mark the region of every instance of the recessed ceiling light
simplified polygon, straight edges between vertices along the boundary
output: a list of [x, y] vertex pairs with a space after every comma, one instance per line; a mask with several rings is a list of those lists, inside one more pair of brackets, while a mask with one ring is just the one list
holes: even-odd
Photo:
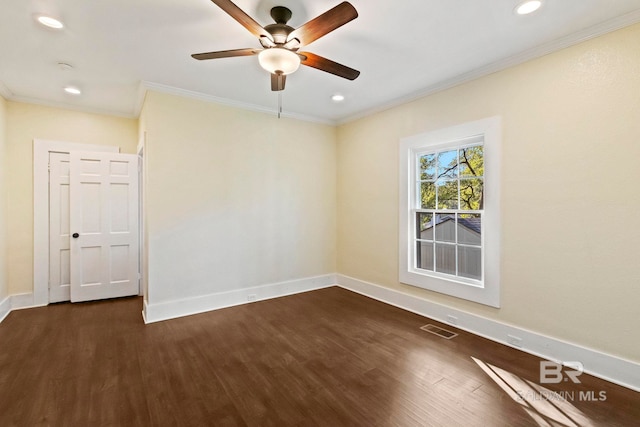
[[79, 95], [82, 93], [80, 89], [76, 87], [72, 86], [68, 86], [64, 88], [64, 91], [69, 94], [75, 95]]
[[539, 9], [542, 5], [542, 0], [528, 0], [521, 3], [517, 6], [515, 10], [517, 14], [521, 15], [525, 15], [534, 12]]
[[40, 24], [49, 28], [56, 29], [60, 29], [64, 28], [64, 24], [59, 20], [50, 16], [44, 15], [38, 15], [37, 14], [36, 19]]
[[345, 96], [341, 94], [335, 94], [330, 98], [335, 102], [341, 102], [345, 100]]

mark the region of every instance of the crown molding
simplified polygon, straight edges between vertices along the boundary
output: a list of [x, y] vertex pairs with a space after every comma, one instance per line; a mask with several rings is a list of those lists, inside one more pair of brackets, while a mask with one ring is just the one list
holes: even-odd
[[[189, 90], [179, 88], [149, 81], [143, 81], [138, 95], [137, 108], [136, 114], [139, 116], [146, 94], [148, 90], [174, 95], [230, 107], [273, 115], [278, 115], [278, 110], [265, 107], [254, 104], [246, 103]], [[337, 124], [336, 122], [300, 114], [286, 112], [282, 112], [280, 117], [334, 126]]]
[[377, 107], [365, 110], [337, 121], [337, 125], [345, 124], [425, 97], [512, 67], [526, 62], [561, 50], [640, 22], [640, 9], [585, 29], [506, 58], [475, 69], [471, 71], [429, 86], [416, 92], [392, 100]]
[[11, 91], [10, 91], [2, 81], [0, 81], [0, 96], [4, 98], [6, 100], [10, 100], [10, 99], [13, 95]]
[[134, 115], [139, 118], [143, 108], [146, 97], [147, 89], [148, 82], [144, 81], [141, 81], [138, 86], [137, 94], [134, 106]]

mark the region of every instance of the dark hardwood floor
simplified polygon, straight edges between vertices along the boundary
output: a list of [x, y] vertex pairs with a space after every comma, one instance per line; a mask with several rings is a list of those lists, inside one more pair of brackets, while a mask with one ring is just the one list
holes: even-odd
[[[78, 304], [61, 304], [12, 312], [0, 326], [0, 426], [461, 426], [640, 426], [640, 394], [584, 374], [580, 384], [566, 383], [539, 386], [539, 359], [507, 347], [336, 287], [221, 310], [144, 326], [141, 316], [142, 299], [134, 298]], [[449, 341], [419, 328], [429, 322], [460, 333]], [[596, 395], [607, 400], [585, 400]]]

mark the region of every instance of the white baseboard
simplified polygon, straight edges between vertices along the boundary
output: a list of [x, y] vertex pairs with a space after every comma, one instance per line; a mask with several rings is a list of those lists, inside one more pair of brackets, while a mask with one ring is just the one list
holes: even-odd
[[143, 301], [143, 307], [142, 314], [143, 322], [146, 324], [151, 323], [147, 321], [147, 319], [146, 314], [148, 309], [147, 306], [148, 306], [148, 302], [145, 298]]
[[146, 324], [205, 312], [247, 303], [250, 302], [264, 300], [334, 286], [336, 282], [336, 278], [334, 274], [319, 276], [265, 285], [231, 291], [216, 293], [190, 298], [159, 303], [145, 303], [143, 310], [143, 318]]
[[[402, 292], [339, 274], [335, 276], [339, 286], [400, 308], [419, 314], [500, 343], [555, 362], [578, 361], [583, 364], [585, 373], [631, 389], [640, 392], [640, 364], [578, 345], [566, 342], [531, 331], [513, 326], [406, 294]], [[519, 338], [521, 345], [513, 345], [511, 337]], [[455, 326], [450, 322], [448, 316], [454, 316], [457, 320]]]
[[15, 294], [10, 296], [11, 300], [11, 309], [13, 310], [31, 308], [41, 305], [34, 305], [34, 297], [33, 293], [24, 293], [22, 294]]
[[10, 296], [6, 296], [1, 302], [0, 300], [0, 322], [2, 322], [7, 316], [11, 311], [11, 303]]
[[7, 296], [4, 300], [0, 301], [0, 323], [4, 320], [11, 311], [29, 308], [33, 308], [43, 306], [48, 304], [34, 304], [34, 293], [24, 293], [22, 294], [15, 294]]

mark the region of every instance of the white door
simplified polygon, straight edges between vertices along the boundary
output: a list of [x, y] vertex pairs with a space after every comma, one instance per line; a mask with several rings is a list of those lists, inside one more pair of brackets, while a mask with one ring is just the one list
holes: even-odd
[[138, 162], [137, 155], [101, 152], [72, 152], [70, 154], [70, 191], [69, 195], [70, 209], [70, 297], [72, 302], [111, 298], [138, 294]]
[[49, 208], [49, 302], [70, 301], [70, 270], [69, 195], [69, 154], [50, 152], [49, 157]]

